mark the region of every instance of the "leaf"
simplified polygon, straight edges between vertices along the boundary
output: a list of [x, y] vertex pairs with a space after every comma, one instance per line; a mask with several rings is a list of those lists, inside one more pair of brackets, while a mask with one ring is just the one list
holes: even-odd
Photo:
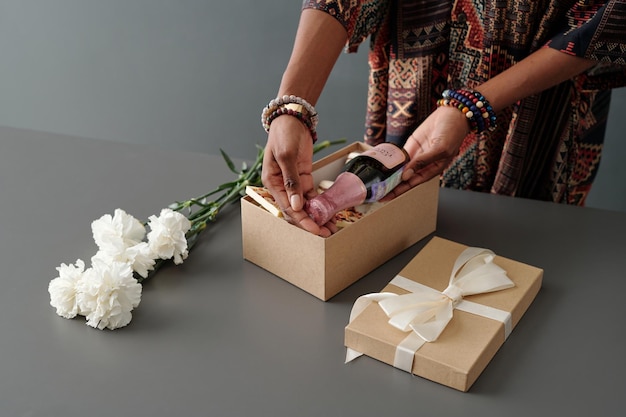
[[220, 152], [228, 167], [233, 173], [239, 174], [239, 170], [238, 172], [233, 162], [227, 154], [221, 149], [220, 148]]

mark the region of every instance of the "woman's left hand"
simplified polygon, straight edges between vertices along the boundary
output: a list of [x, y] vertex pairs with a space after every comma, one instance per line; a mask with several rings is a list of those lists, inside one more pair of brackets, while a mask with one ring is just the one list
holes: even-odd
[[464, 114], [456, 108], [448, 107], [438, 107], [411, 135], [404, 146], [411, 159], [404, 169], [402, 176], [403, 181], [381, 201], [387, 201], [436, 176], [440, 175], [458, 153], [463, 140], [469, 132], [469, 123]]

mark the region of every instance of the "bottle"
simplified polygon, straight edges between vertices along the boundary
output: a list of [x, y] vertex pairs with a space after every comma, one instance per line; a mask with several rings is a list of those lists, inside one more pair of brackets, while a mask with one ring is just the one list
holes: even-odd
[[349, 160], [330, 188], [307, 202], [304, 209], [312, 219], [319, 225], [325, 225], [338, 211], [367, 202], [374, 202], [381, 199], [400, 183], [403, 169], [410, 158], [404, 149], [392, 143], [382, 143]]

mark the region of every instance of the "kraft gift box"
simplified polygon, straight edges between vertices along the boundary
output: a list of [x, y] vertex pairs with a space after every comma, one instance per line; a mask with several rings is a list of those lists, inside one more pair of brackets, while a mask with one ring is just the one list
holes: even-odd
[[[452, 317], [435, 341], [426, 341], [418, 335], [429, 332], [429, 328], [422, 332], [419, 324], [411, 328], [400, 329], [389, 320], [387, 301], [378, 301], [404, 294], [414, 294], [422, 290], [451, 293], [448, 287], [455, 263], [468, 247], [464, 245], [434, 236], [408, 265], [379, 293], [360, 297], [355, 304], [350, 322], [345, 329], [345, 344], [348, 349], [347, 362], [362, 354], [425, 378], [461, 391], [468, 391], [496, 353], [532, 302], [541, 287], [543, 273], [542, 269], [495, 255], [492, 262], [503, 270], [513, 285], [507, 288], [479, 294], [463, 296], [452, 310]], [[411, 348], [411, 339], [419, 340], [417, 344]], [[362, 310], [356, 312], [359, 302]], [[357, 366], [358, 360], [350, 365]]]
[[[241, 199], [243, 257], [253, 263], [322, 300], [326, 301], [394, 256], [435, 231], [439, 188], [438, 178], [434, 179], [414, 188], [389, 202], [383, 204], [357, 221], [327, 238], [316, 236], [289, 223], [285, 219], [273, 215], [248, 196]], [[364, 151], [370, 147], [362, 143], [355, 142], [313, 163], [313, 177], [316, 185], [323, 180], [334, 180], [341, 171], [350, 153]]]

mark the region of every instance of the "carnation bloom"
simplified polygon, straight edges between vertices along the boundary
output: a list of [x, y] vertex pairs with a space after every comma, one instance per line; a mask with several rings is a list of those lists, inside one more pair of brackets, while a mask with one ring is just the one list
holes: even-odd
[[65, 263], [56, 268], [60, 276], [50, 281], [48, 290], [50, 295], [50, 304], [56, 309], [56, 313], [60, 316], [68, 319], [73, 318], [80, 313], [77, 301], [78, 284], [83, 278], [85, 264], [82, 260], [78, 259], [75, 264], [66, 265]]
[[133, 276], [133, 271], [128, 263], [115, 262], [107, 263], [95, 259], [91, 268], [86, 271], [78, 286], [79, 292], [77, 298], [80, 311], [86, 317], [88, 326], [100, 329], [108, 328], [112, 330], [118, 328], [126, 326], [132, 319], [131, 310], [140, 304], [142, 287]]
[[124, 210], [117, 208], [112, 216], [108, 214], [103, 216], [99, 219], [92, 222], [92, 228], [93, 238], [100, 250], [106, 251], [115, 254], [125, 251], [129, 247], [134, 246], [142, 241], [146, 233], [145, 228], [142, 223], [131, 215], [127, 214]]
[[156, 256], [151, 250], [147, 242], [141, 242], [133, 246], [127, 248], [123, 251], [115, 253], [113, 252], [100, 250], [92, 258], [92, 263], [97, 262], [109, 263], [114, 262], [128, 263], [134, 271], [142, 277], [146, 278], [149, 272], [154, 268]]
[[154, 268], [156, 255], [155, 256], [147, 242], [142, 242], [127, 249], [126, 253], [131, 264], [132, 269], [142, 277], [146, 278], [149, 272]]
[[179, 265], [188, 255], [188, 251], [187, 240], [185, 234], [190, 229], [191, 225], [190, 221], [183, 215], [168, 208], [162, 210], [159, 216], [150, 216], [148, 224], [151, 230], [147, 235], [150, 248], [153, 253], [158, 257], [162, 259], [167, 259], [174, 258], [174, 262]]

